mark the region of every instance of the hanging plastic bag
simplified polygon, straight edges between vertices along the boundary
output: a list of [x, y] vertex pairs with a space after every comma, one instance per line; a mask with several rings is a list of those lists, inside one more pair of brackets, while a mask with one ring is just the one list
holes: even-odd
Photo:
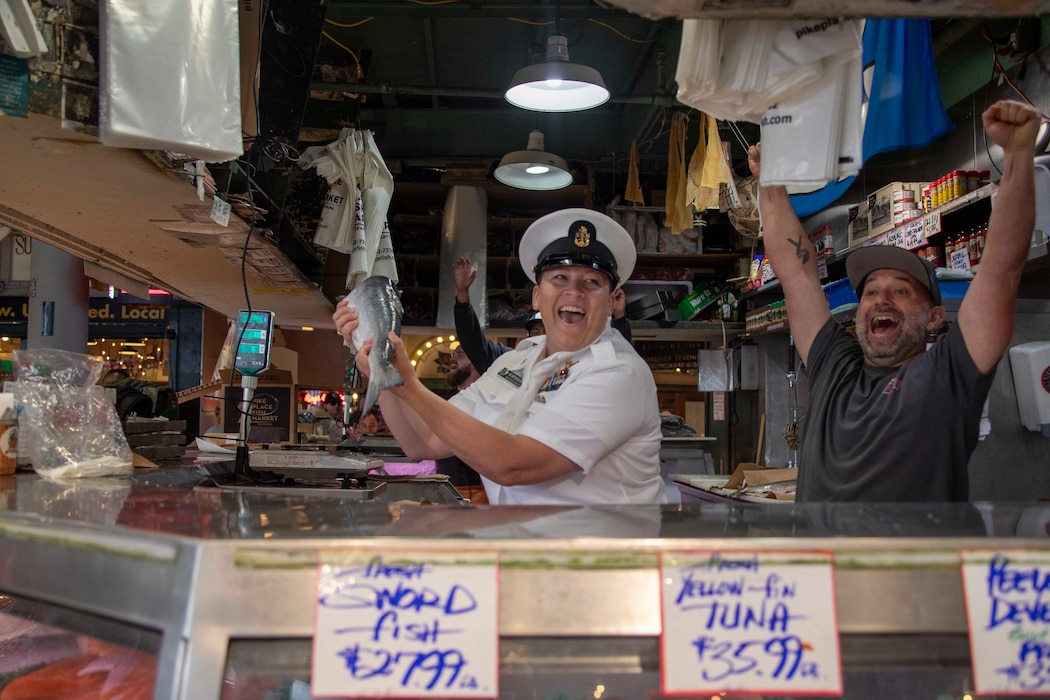
[[34, 349], [13, 351], [16, 381], [6, 384], [13, 391], [17, 405], [22, 407], [19, 423], [19, 439], [28, 443], [24, 445], [33, 468], [40, 476], [53, 479], [124, 475], [132, 474], [132, 454], [113, 403], [106, 389], [96, 385], [102, 370], [103, 358], [53, 349]]
[[683, 21], [682, 38], [675, 78], [678, 86], [677, 97], [682, 103], [693, 105], [714, 93], [718, 83], [722, 53], [722, 20], [687, 19]]
[[824, 78], [801, 94], [779, 104], [764, 115], [761, 129], [762, 149], [761, 185], [820, 185], [837, 178], [841, 122], [846, 85], [851, 82], [847, 77], [847, 70], [856, 64], [850, 55], [846, 61], [836, 57], [837, 66], [829, 66], [824, 72]]
[[825, 69], [825, 61], [837, 55], [853, 53], [861, 48], [861, 30], [855, 21], [830, 18], [817, 20], [777, 20], [778, 29], [770, 46], [768, 83], [763, 92], [766, 109], [801, 92], [820, 79]]
[[393, 177], [380, 154], [371, 131], [358, 131], [355, 136], [357, 160], [356, 164], [359, 198], [358, 220], [355, 225], [353, 253], [347, 278], [347, 289], [353, 289], [361, 280], [374, 275], [383, 275], [397, 282], [397, 274], [387, 220], [387, 214], [394, 188]]
[[313, 241], [314, 245], [347, 254], [353, 254], [353, 230], [355, 218], [355, 204], [358, 197], [353, 159], [356, 147], [354, 137], [355, 129], [342, 129], [338, 140], [325, 146], [310, 147], [304, 150], [298, 162], [302, 170], [312, 168], [329, 183], [329, 191], [326, 197]]

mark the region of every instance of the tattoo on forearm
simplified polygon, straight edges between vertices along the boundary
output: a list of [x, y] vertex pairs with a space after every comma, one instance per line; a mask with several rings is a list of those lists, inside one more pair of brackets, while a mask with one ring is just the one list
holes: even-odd
[[803, 247], [803, 238], [801, 235], [797, 242], [791, 239], [787, 239], [796, 247], [796, 256], [804, 266], [808, 262], [810, 255], [809, 251]]

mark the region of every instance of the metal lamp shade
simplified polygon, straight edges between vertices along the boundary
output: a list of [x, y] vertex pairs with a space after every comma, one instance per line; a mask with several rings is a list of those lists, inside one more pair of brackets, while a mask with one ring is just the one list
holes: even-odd
[[587, 66], [568, 62], [567, 40], [561, 35], [555, 35], [549, 38], [546, 62], [528, 66], [516, 71], [511, 86], [505, 93], [506, 100], [519, 108], [547, 112], [563, 112], [580, 111], [599, 106], [609, 100], [610, 94], [599, 72]]
[[500, 182], [519, 189], [536, 190], [556, 190], [570, 185], [573, 179], [565, 160], [558, 156], [544, 151], [544, 138], [541, 132], [535, 130], [530, 133], [529, 143], [526, 150], [511, 152], [502, 158], [494, 173], [494, 177]]

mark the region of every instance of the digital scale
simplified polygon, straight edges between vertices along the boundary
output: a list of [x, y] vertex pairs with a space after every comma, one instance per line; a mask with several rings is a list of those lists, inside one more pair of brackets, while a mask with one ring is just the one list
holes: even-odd
[[233, 483], [218, 484], [224, 488], [266, 488], [278, 490], [289, 489], [319, 491], [361, 500], [372, 499], [385, 489], [386, 483], [379, 481], [368, 482], [368, 471], [384, 467], [384, 461], [376, 457], [342, 450], [334, 451], [297, 446], [293, 448], [260, 449], [250, 453], [247, 444], [252, 405], [259, 375], [269, 369], [274, 316], [272, 311], [240, 310], [236, 330], [236, 346], [233, 366], [241, 375], [242, 396], [239, 406], [239, 425]]

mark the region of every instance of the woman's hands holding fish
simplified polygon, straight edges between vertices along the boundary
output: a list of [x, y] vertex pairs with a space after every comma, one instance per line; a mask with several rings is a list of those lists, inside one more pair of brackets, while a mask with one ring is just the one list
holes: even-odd
[[[395, 333], [391, 332], [388, 336], [391, 342], [394, 355], [391, 359], [391, 363], [399, 373], [406, 383], [413, 380], [417, 382], [419, 381], [415, 373], [415, 369], [412, 365], [402, 341]], [[369, 377], [370, 367], [368, 358], [374, 346], [374, 340], [370, 339], [365, 341], [355, 356], [356, 368], [367, 378]], [[396, 393], [403, 391], [403, 386], [390, 389]], [[356, 318], [353, 324], [356, 328]], [[347, 331], [347, 336], [351, 331]]]

